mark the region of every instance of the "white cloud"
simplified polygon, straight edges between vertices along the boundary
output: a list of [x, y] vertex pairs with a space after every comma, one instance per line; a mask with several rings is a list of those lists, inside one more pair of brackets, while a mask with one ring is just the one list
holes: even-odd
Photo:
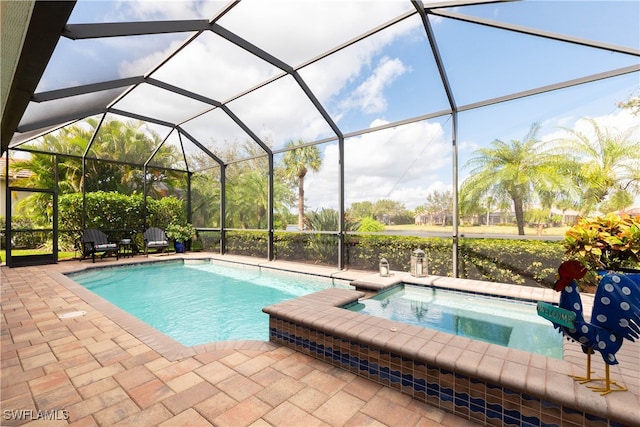
[[407, 67], [398, 59], [394, 59], [384, 56], [379, 62], [376, 68], [370, 76], [361, 84], [356, 88], [350, 96], [341, 103], [341, 108], [346, 109], [357, 107], [361, 109], [364, 113], [379, 113], [385, 111], [387, 106], [386, 100], [384, 96], [384, 89], [396, 80], [401, 75], [407, 71]]
[[[242, 1], [219, 21], [220, 25], [293, 65], [300, 63], [381, 23], [410, 8], [407, 4], [397, 2], [250, 2]], [[151, 76], [157, 79], [205, 95], [217, 101], [225, 101], [234, 95], [279, 74], [280, 70], [210, 32], [204, 32]], [[379, 33], [324, 60], [300, 70], [301, 75], [325, 108], [331, 99], [356, 78], [365, 81], [354, 93], [350, 106], [370, 113], [384, 110], [386, 103], [382, 90], [408, 69], [399, 59], [384, 58], [369, 77], [360, 75], [368, 70], [371, 59], [386, 45], [415, 26], [405, 22], [390, 29]], [[280, 148], [290, 139], [302, 138], [308, 141], [334, 135], [327, 123], [298, 86], [277, 82], [228, 104], [232, 111], [258, 135], [275, 143], [275, 148]], [[121, 63], [119, 68], [121, 76], [138, 75], [149, 71], [175, 51], [178, 45], [174, 43], [147, 55], [141, 55], [134, 60]], [[200, 120], [189, 126], [193, 135], [206, 135], [206, 140], [227, 141], [247, 140], [249, 136], [228, 120], [224, 126], [211, 129], [211, 122]], [[165, 1], [155, 5], [145, 1], [127, 3], [139, 17], [157, 17], [164, 11]], [[181, 14], [195, 13], [195, 6], [189, 2], [178, 2], [188, 9]], [[309, 22], [292, 18], [304, 8], [304, 15], [309, 17]], [[167, 18], [176, 14], [172, 8], [166, 10]], [[305, 34], [300, 40], [292, 39], [292, 34]], [[339, 120], [343, 112], [333, 112], [335, 121]]]
[[161, 0], [121, 0], [116, 2], [116, 6], [112, 12], [108, 16], [109, 20], [126, 21], [136, 20], [173, 19], [209, 19], [228, 2], [224, 1], [215, 1]]
[[[367, 134], [345, 140], [345, 203], [347, 207], [354, 202], [367, 200], [372, 202], [386, 198], [404, 203], [407, 208], [411, 209], [425, 202], [427, 194], [435, 190], [443, 191], [452, 188], [441, 180], [440, 175], [450, 176], [451, 166], [451, 142], [446, 140], [444, 131], [439, 123], [420, 122]], [[337, 182], [339, 169], [337, 144], [332, 144], [325, 147], [322, 171], [308, 175], [305, 184], [307, 198], [306, 203], [311, 209], [338, 208]], [[378, 120], [375, 125], [382, 124]]]
[[[242, 0], [218, 23], [291, 65], [296, 66], [412, 8], [409, 1], [343, 1], [295, 2]], [[416, 123], [348, 139], [345, 146], [347, 176], [345, 186], [347, 205], [354, 201], [388, 198], [400, 201], [411, 207], [422, 204], [429, 191], [449, 189], [451, 177], [451, 147], [440, 124]], [[409, 65], [386, 55], [373, 67], [376, 56], [385, 54], [384, 48], [420, 25], [419, 19], [408, 19], [401, 23], [300, 70], [300, 74], [326, 109], [335, 106], [338, 111], [330, 111], [336, 123], [356, 110], [371, 114], [381, 113], [386, 109], [385, 88], [409, 70]], [[220, 101], [271, 77], [279, 70], [210, 32], [204, 32], [152, 77], [189, 89]], [[245, 101], [232, 102], [233, 111], [260, 136], [275, 141], [278, 147], [291, 138], [301, 137], [309, 141], [330, 135], [326, 123], [310, 105], [308, 98], [296, 85], [276, 86], [272, 89], [261, 90], [266, 96], [247, 96]], [[150, 1], [122, 1], [112, 15], [119, 14], [127, 19], [210, 19], [226, 2]], [[104, 42], [120, 47], [127, 42], [135, 60], [119, 61], [117, 67], [121, 76], [138, 75], [149, 71], [174, 52], [178, 44], [161, 37], [113, 38]], [[338, 159], [335, 144], [326, 147], [323, 171], [317, 174], [310, 174], [307, 183], [308, 204], [313, 208], [337, 206]], [[188, 130], [203, 143], [246, 140], [248, 136], [218, 110], [194, 121]], [[622, 130], [634, 119], [620, 113], [598, 118]], [[478, 142], [466, 137], [459, 145], [461, 156], [478, 148]], [[544, 131], [559, 125], [572, 126], [575, 119], [566, 116], [544, 125]], [[337, 98], [358, 83], [346, 102]], [[477, 123], [473, 129], [492, 128], [486, 123]], [[517, 137], [527, 134], [525, 128]], [[180, 34], [180, 41], [189, 35]], [[511, 122], [505, 118], [500, 125]]]
[[296, 66], [369, 30], [408, 10], [414, 10], [410, 2], [398, 1], [315, 1], [243, 0], [219, 21], [220, 25], [232, 31], [292, 66]]
[[[635, 138], [638, 139], [639, 126], [638, 117], [633, 115], [629, 110], [618, 110], [613, 113], [604, 115], [591, 117], [603, 131], [607, 130], [613, 134], [622, 133], [632, 129], [635, 130]], [[559, 140], [565, 138], [573, 138], [572, 134], [564, 129], [570, 129], [575, 132], [581, 133], [588, 136], [595, 137], [593, 134], [593, 127], [589, 121], [578, 118], [573, 118], [570, 121], [565, 118], [559, 118], [547, 122], [545, 127], [554, 130], [540, 137], [542, 140], [547, 141]]]
[[[166, 59], [169, 54], [177, 49], [183, 42], [183, 40], [176, 40], [163, 49], [161, 50], [156, 50], [150, 53], [138, 56], [131, 60], [124, 60], [119, 63], [118, 70], [120, 77], [138, 76], [148, 73], [158, 66], [162, 61]], [[145, 41], [138, 38], [132, 38], [127, 41], [120, 39], [116, 42], [120, 45], [124, 43], [129, 45], [129, 49], [135, 49], [135, 46], [140, 43]]]

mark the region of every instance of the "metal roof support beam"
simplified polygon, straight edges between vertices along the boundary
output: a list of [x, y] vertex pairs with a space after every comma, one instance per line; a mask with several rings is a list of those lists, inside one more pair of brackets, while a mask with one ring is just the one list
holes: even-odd
[[273, 153], [269, 147], [241, 120], [225, 105], [221, 105], [221, 109], [246, 133], [269, 155], [273, 155]]
[[[393, 19], [382, 24], [377, 27], [323, 53], [295, 67], [295, 71], [301, 69], [320, 60], [363, 40], [400, 22], [416, 14], [416, 11], [409, 10], [403, 14]], [[521, 1], [519, 0], [470, 0], [468, 1], [449, 1], [432, 4], [429, 5], [429, 8], [447, 8], [461, 6], [466, 6], [482, 4], [502, 3], [506, 1]]]
[[[219, 25], [212, 23], [210, 27], [212, 31], [230, 42], [291, 75], [295, 79], [314, 105], [343, 142], [342, 134], [337, 126], [300, 76], [291, 66]], [[269, 253], [268, 258], [273, 260], [273, 155], [272, 151], [262, 144], [261, 147], [269, 154], [269, 191], [270, 195], [269, 200]], [[340, 239], [341, 241], [339, 251], [341, 253], [338, 267], [343, 268], [344, 264], [342, 253], [344, 249], [344, 201], [340, 205]], [[251, 131], [238, 121], [235, 121], [250, 135], [254, 135]], [[341, 199], [344, 199], [344, 193], [343, 185], [340, 185]], [[344, 178], [342, 170], [340, 181], [343, 182]], [[225, 113], [230, 114], [230, 110], [225, 109]], [[257, 143], [260, 140], [255, 138], [252, 136]], [[340, 159], [341, 165], [344, 159]], [[233, 118], [236, 116], [229, 116]]]
[[220, 254], [223, 255], [226, 253], [226, 165], [221, 164], [220, 171], [220, 216], [219, 220], [220, 228]]
[[274, 191], [274, 156], [272, 150], [243, 122], [225, 105], [221, 105], [222, 110], [246, 133], [268, 154], [268, 166], [269, 170], [268, 181], [268, 206], [267, 210], [268, 214], [268, 222], [267, 226], [268, 232], [268, 240], [267, 257], [269, 261], [275, 259], [274, 242], [274, 200], [275, 196]]
[[107, 112], [114, 114], [132, 118], [164, 126], [171, 128], [175, 127], [175, 123], [168, 122], [161, 120], [142, 115], [112, 108], [107, 110]]
[[339, 154], [339, 219], [338, 223], [339, 227], [338, 234], [338, 268], [342, 270], [345, 266], [345, 238], [346, 234], [344, 217], [345, 215], [344, 192], [344, 137], [337, 125], [302, 78], [297, 71], [292, 70], [291, 74], [306, 95], [334, 132], [338, 136]]
[[209, 20], [174, 20], [172, 21], [127, 22], [107, 23], [77, 24], [72, 24], [66, 25], [61, 36], [74, 40], [99, 38], [158, 34], [202, 31], [208, 29], [209, 25]]
[[210, 25], [210, 30], [232, 43], [265, 61], [290, 74], [293, 70], [292, 67], [263, 50], [221, 26], [214, 23]]
[[54, 118], [50, 118], [45, 120], [42, 120], [21, 126], [20, 126], [15, 130], [20, 133], [33, 131], [48, 126], [56, 126], [61, 123], [77, 121], [92, 116], [105, 113], [106, 112], [104, 108], [96, 108], [98, 109], [93, 109], [59, 115]]
[[218, 107], [222, 105], [220, 102], [196, 93], [152, 78], [147, 78], [143, 81], [156, 87], [181, 95], [197, 101]]
[[167, 140], [171, 132], [169, 132], [164, 140], [156, 147], [148, 158], [143, 165], [143, 203], [144, 225], [146, 229], [149, 226], [147, 222], [147, 175], [148, 177], [147, 171], [148, 165], [151, 160], [158, 152]]
[[195, 145], [222, 167], [225, 163], [218, 157], [203, 145], [196, 139], [182, 128], [178, 126], [176, 128], [179, 132], [179, 133], [183, 135], [188, 139]]
[[146, 160], [143, 165], [143, 169], [145, 172], [145, 184], [146, 182], [146, 169], [148, 165], [153, 158], [158, 152], [161, 148], [164, 145], [171, 134], [171, 132], [169, 132], [165, 138], [162, 141], [153, 151]]
[[20, 135], [16, 138], [15, 134], [8, 148], [11, 149], [19, 149], [21, 145], [23, 145], [28, 142], [48, 134], [56, 131], [72, 124], [76, 123], [79, 120], [73, 120], [51, 126], [43, 128], [39, 128], [32, 133], [28, 136], [24, 135], [25, 134]]
[[332, 129], [335, 134], [339, 137], [343, 136], [341, 131], [333, 120], [329, 114], [324, 108], [315, 95], [310, 89], [300, 75], [296, 71], [292, 71], [291, 74], [303, 91], [307, 96], [322, 116]]
[[191, 135], [183, 129], [178, 126], [177, 128], [179, 133], [183, 135], [210, 157], [220, 166], [220, 227], [221, 231], [220, 240], [220, 254], [223, 255], [226, 251], [226, 233], [225, 229], [226, 207], [226, 192], [225, 188], [226, 184], [226, 166], [223, 161], [214, 154]]
[[[183, 161], [184, 161], [187, 172], [192, 173], [192, 172], [189, 167], [189, 165], [184, 147], [184, 142], [183, 144], [182, 136], [180, 132], [177, 132], [180, 146], [182, 153]], [[189, 199], [188, 198], [190, 204], [190, 197]]]
[[[339, 137], [339, 143], [341, 147], [340, 162], [341, 167], [340, 176], [339, 237], [338, 254], [339, 252], [338, 268], [344, 269], [344, 162], [344, 139], [340, 130], [300, 76], [292, 67], [238, 36], [216, 24], [212, 24], [211, 28], [213, 32], [262, 59], [279, 68], [287, 73], [291, 74], [314, 105]], [[261, 145], [269, 155], [269, 215], [268, 260], [274, 259], [273, 239], [274, 241], [273, 218], [274, 201], [273, 188], [274, 155], [272, 151]], [[227, 114], [250, 135], [254, 134], [245, 125], [236, 118], [226, 106], [222, 106]], [[252, 136], [257, 143], [260, 140]]]
[[[136, 163], [109, 159], [103, 158], [91, 157], [87, 156], [86, 159], [88, 160], [112, 164], [124, 165], [129, 166], [133, 168], [140, 168], [142, 164]], [[27, 149], [16, 148], [12, 148], [11, 151], [17, 151], [38, 154], [51, 155], [56, 153], [46, 151]], [[73, 158], [81, 160], [83, 155], [66, 154], [62, 154], [64, 157]], [[185, 169], [178, 169], [165, 167], [164, 170], [178, 172], [185, 172]]]
[[185, 167], [187, 170], [187, 220], [190, 224], [192, 221], [192, 177], [193, 173], [190, 169], [185, 150], [183, 141], [180, 132], [177, 132], [181, 151], [182, 151], [183, 160], [185, 163]]
[[452, 231], [452, 263], [453, 277], [458, 277], [458, 219], [459, 213], [458, 196], [458, 157], [457, 134], [457, 119], [458, 111], [453, 93], [436, 40], [435, 34], [433, 30], [422, 1], [418, 0], [412, 0], [413, 4], [420, 16], [442, 81], [452, 113], [452, 181], [453, 185], [452, 192], [453, 200]]
[[438, 16], [457, 20], [515, 32], [579, 45], [615, 52], [637, 56], [640, 56], [640, 50], [632, 48], [605, 43], [597, 42], [577, 37], [570, 36], [552, 32], [539, 30], [517, 25], [505, 23], [483, 18], [474, 17], [450, 11], [434, 10], [429, 8], [428, 13]]
[[101, 118], [93, 132], [91, 137], [87, 144], [87, 146], [82, 156], [82, 183], [81, 187], [83, 203], [82, 220], [82, 228], [85, 229], [87, 216], [86, 211], [87, 206], [86, 193], [86, 159], [89, 152], [98, 134], [104, 120], [107, 114], [102, 114]]
[[30, 101], [38, 102], [38, 103], [80, 95], [124, 87], [136, 85], [144, 82], [144, 76], [136, 76], [138, 77], [133, 77], [114, 80], [90, 84], [43, 92], [34, 94]]
[[497, 3], [501, 3], [517, 1], [522, 1], [520, 0], [452, 0], [450, 1], [445, 1], [439, 2], [429, 3], [429, 9], [440, 8], [449, 8], [463, 6], [470, 6], [488, 4]]
[[514, 93], [500, 97], [489, 99], [459, 107], [458, 111], [462, 112], [509, 101], [536, 95], [585, 84], [636, 72], [640, 72], [640, 64], [638, 64], [588, 76], [584, 77], [528, 90]]

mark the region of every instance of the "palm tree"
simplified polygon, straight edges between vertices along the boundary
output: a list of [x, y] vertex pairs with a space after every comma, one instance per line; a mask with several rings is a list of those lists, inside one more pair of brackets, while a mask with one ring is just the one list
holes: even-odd
[[[87, 163], [87, 188], [92, 189], [96, 188], [105, 189], [126, 193], [142, 190], [144, 179], [148, 182], [149, 195], [156, 197], [180, 193], [177, 189], [184, 186], [183, 179], [174, 173], [166, 171], [163, 167], [180, 167], [182, 155], [175, 146], [163, 145], [155, 155], [145, 177], [141, 167], [112, 163], [91, 161]], [[153, 131], [145, 128], [145, 123], [138, 120], [130, 120], [126, 122], [112, 120], [103, 123], [89, 152], [89, 157], [126, 162], [141, 165], [145, 163], [153, 152], [162, 142], [159, 136]]]
[[[64, 129], [57, 133], [45, 135], [42, 139], [29, 143], [24, 147], [41, 151], [49, 151], [62, 154], [57, 157], [58, 182], [53, 172], [56, 168], [56, 156], [52, 154], [38, 153], [31, 153], [28, 159], [15, 162], [13, 168], [31, 171], [29, 175], [14, 181], [13, 185], [18, 187], [44, 189], [57, 189], [60, 194], [79, 192], [81, 187], [82, 168], [79, 159], [66, 156], [64, 154], [76, 154], [83, 151], [86, 146], [86, 142], [83, 138], [86, 132], [75, 126], [70, 129]], [[49, 195], [36, 192], [20, 201], [16, 207], [21, 212], [40, 220], [49, 216], [50, 206], [52, 201]]]
[[[337, 253], [336, 239], [335, 234], [319, 233], [314, 233], [309, 239], [309, 245], [316, 260], [326, 262], [336, 259]], [[322, 231], [338, 231], [340, 226], [340, 217], [339, 212], [333, 209], [324, 208], [319, 211], [310, 212], [307, 216], [306, 221], [308, 229], [319, 232]], [[345, 215], [344, 222], [345, 230], [350, 231], [356, 231], [359, 227], [361, 222], [352, 221]]]
[[203, 153], [203, 154], [192, 155], [192, 160], [197, 169], [203, 169], [193, 175], [192, 182], [191, 197], [192, 219], [192, 223], [199, 227], [220, 227], [220, 189], [221, 171], [217, 164], [211, 159]]
[[[22, 162], [19, 168], [32, 171], [29, 177], [18, 180], [14, 185], [23, 187], [53, 189], [56, 185], [60, 195], [69, 193], [80, 192], [84, 184], [85, 191], [117, 191], [123, 193], [129, 193], [142, 189], [144, 177], [141, 169], [134, 166], [99, 161], [103, 159], [143, 163], [160, 143], [160, 138], [154, 132], [142, 130], [144, 123], [139, 121], [130, 121], [126, 123], [114, 120], [103, 123], [94, 143], [90, 148], [83, 178], [82, 161], [78, 156], [83, 155], [93, 134], [100, 122], [92, 117], [81, 123], [63, 128], [56, 132], [45, 135], [41, 138], [25, 144], [24, 148], [45, 152], [58, 153], [58, 180], [56, 184], [54, 173], [55, 158], [54, 154], [31, 153], [29, 159]], [[156, 196], [179, 192], [175, 188], [184, 180], [179, 172], [151, 169], [146, 178], [151, 181], [149, 194]], [[43, 217], [50, 203], [50, 199], [39, 192], [21, 201], [18, 209]], [[175, 147], [169, 146], [161, 148], [156, 155], [174, 159], [180, 157]]]
[[[320, 210], [311, 212], [307, 215], [306, 220], [309, 229], [316, 231], [339, 231], [339, 212], [333, 209], [327, 208], [323, 208]], [[345, 215], [345, 230], [350, 231], [358, 230], [360, 222], [351, 220], [348, 216]]]
[[474, 203], [487, 196], [492, 197], [499, 205], [509, 200], [513, 206], [519, 235], [524, 235], [524, 210], [527, 205], [535, 201], [547, 202], [553, 198], [549, 195], [561, 193], [566, 176], [561, 172], [568, 166], [561, 156], [551, 154], [547, 147], [536, 138], [540, 127], [539, 123], [533, 123], [523, 141], [513, 140], [506, 142], [497, 139], [492, 142], [490, 147], [480, 149], [475, 152], [476, 156], [470, 159], [466, 166], [472, 166], [471, 175], [462, 183], [461, 194], [462, 198], [468, 203]]
[[[231, 164], [227, 169], [226, 180], [226, 225], [233, 228], [243, 228], [266, 229], [268, 225], [269, 199], [269, 179], [267, 159], [263, 157]], [[274, 219], [279, 217], [284, 218], [289, 210], [290, 205], [289, 200], [291, 191], [283, 180], [274, 180], [273, 191], [273, 209]]]
[[[318, 172], [320, 170], [322, 162], [319, 149], [315, 146], [306, 146], [292, 149], [286, 153], [283, 159], [285, 167], [286, 175], [294, 181], [298, 186], [298, 226], [299, 230], [303, 230], [304, 224], [304, 179], [309, 170]], [[290, 148], [303, 144], [302, 140], [298, 140], [297, 142], [289, 141], [286, 147]]]
[[608, 200], [610, 205], [619, 208], [627, 207], [640, 192], [640, 142], [631, 136], [639, 127], [630, 128], [625, 132], [612, 132], [608, 129], [602, 129], [594, 119], [584, 119], [590, 123], [594, 133], [590, 135], [571, 129], [565, 129], [571, 136], [562, 140], [559, 152], [567, 158], [571, 159], [577, 164], [575, 178], [576, 184], [581, 190], [581, 214], [586, 215], [597, 209], [598, 205]]

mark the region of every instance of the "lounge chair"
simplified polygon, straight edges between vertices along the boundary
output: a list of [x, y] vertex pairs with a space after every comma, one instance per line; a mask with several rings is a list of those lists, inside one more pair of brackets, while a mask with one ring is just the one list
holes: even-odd
[[101, 259], [102, 258], [111, 253], [115, 254], [117, 259], [119, 259], [119, 247], [117, 243], [111, 242], [108, 239], [107, 235], [102, 231], [95, 229], [88, 229], [83, 232], [82, 241], [82, 256], [81, 260], [89, 256], [93, 257], [91, 262], [95, 263], [96, 253], [102, 253]]
[[163, 252], [168, 246], [168, 239], [165, 233], [162, 229], [155, 227], [151, 227], [144, 232], [145, 252], [145, 256], [148, 256], [148, 252], [149, 248], [154, 248]]

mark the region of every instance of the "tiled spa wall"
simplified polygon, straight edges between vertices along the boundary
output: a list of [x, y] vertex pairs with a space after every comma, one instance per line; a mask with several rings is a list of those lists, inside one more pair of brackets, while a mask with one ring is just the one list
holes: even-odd
[[485, 425], [552, 426], [622, 426], [612, 421], [500, 386], [459, 374], [419, 360], [414, 360], [389, 352], [370, 344], [339, 337], [325, 331], [307, 327], [270, 314], [270, 340], [321, 360], [386, 386], [399, 390], [412, 397], [447, 411]]

